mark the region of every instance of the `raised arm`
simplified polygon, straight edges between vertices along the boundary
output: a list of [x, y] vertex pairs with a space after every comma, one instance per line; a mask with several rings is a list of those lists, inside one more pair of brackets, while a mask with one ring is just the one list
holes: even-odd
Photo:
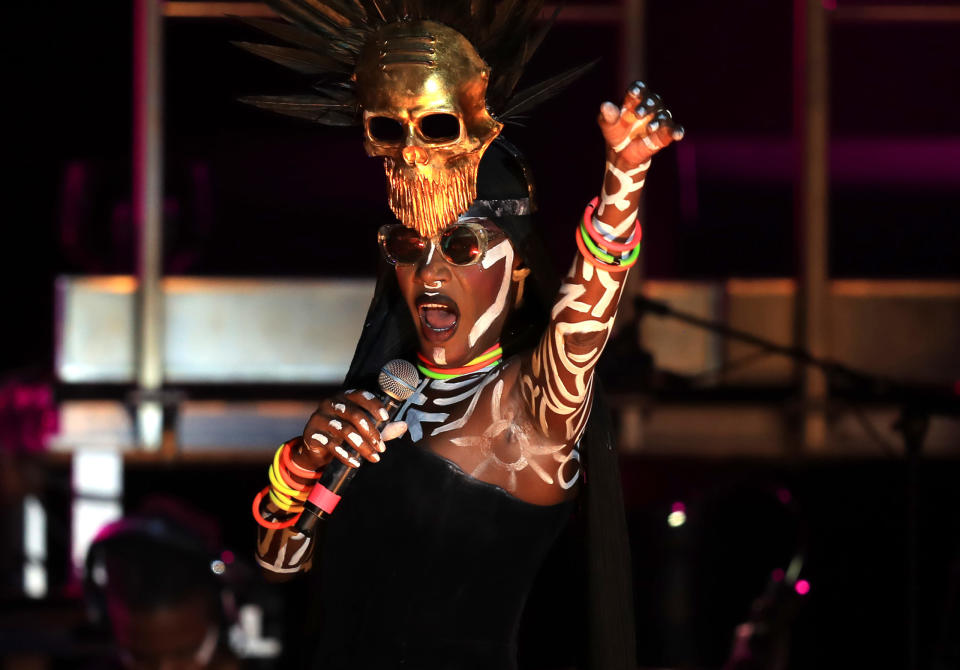
[[675, 123], [657, 95], [649, 92], [642, 82], [635, 82], [626, 94], [622, 107], [606, 102], [601, 105], [598, 122], [606, 143], [606, 170], [600, 197], [588, 207], [577, 235], [580, 252], [563, 282], [546, 332], [531, 356], [524, 361], [521, 376], [521, 395], [540, 430], [550, 439], [570, 445], [579, 439], [588, 417], [592, 394], [594, 369], [610, 334], [629, 269], [636, 259], [641, 232], [637, 220], [640, 195], [651, 158], [658, 150], [683, 137], [683, 129]]

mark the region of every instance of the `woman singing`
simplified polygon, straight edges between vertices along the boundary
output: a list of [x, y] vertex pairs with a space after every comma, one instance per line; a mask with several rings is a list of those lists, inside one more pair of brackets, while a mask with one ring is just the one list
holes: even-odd
[[[367, 153], [384, 157], [392, 208], [399, 221], [378, 232], [382, 261], [376, 291], [343, 391], [321, 402], [300, 437], [280, 447], [270, 473], [271, 484], [256, 499], [253, 512], [261, 527], [256, 557], [263, 568], [278, 578], [319, 567], [325, 618], [316, 664], [317, 668], [516, 668], [516, 632], [526, 595], [544, 557], [566, 521], [583, 482], [581, 448], [589, 469], [588, 506], [590, 519], [593, 664], [606, 669], [632, 667], [632, 623], [628, 557], [616, 469], [606, 418], [596, 407], [594, 369], [612, 328], [626, 277], [639, 252], [638, 202], [652, 155], [683, 135], [659, 99], [638, 82], [629, 88], [621, 105], [603, 103], [597, 119], [606, 145], [606, 169], [600, 193], [571, 227], [549, 228], [575, 235], [579, 251], [559, 288], [534, 228], [531, 180], [517, 151], [498, 135], [502, 125], [489, 103], [506, 92], [493, 57], [482, 58], [449, 15], [448, 23], [386, 12], [371, 23], [369, 34], [350, 33], [358, 44], [349, 77], [355, 98], [307, 100], [302, 97], [253, 99], [259, 106], [328, 122], [331, 114], [353, 115], [363, 127]], [[360, 471], [325, 526], [321, 548], [292, 527], [313, 479], [334, 459]], [[384, 404], [370, 392], [382, 364], [398, 356], [416, 363], [423, 379], [383, 432]], [[276, 3], [292, 23], [257, 26], [303, 47], [311, 26], [299, 2]], [[251, 50], [280, 61], [293, 56], [260, 45], [245, 45]]]

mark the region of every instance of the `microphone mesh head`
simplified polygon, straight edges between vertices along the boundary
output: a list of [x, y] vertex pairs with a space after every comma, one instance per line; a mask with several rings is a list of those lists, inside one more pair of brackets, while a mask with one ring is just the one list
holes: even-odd
[[415, 392], [420, 380], [418, 373], [413, 364], [406, 360], [400, 359], [394, 359], [389, 361], [383, 366], [379, 375], [378, 382], [383, 392], [394, 400], [405, 401]]

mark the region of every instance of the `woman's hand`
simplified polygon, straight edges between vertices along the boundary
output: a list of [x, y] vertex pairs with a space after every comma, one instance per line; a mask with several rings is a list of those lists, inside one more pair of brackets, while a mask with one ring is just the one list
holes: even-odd
[[684, 128], [676, 123], [658, 95], [649, 91], [643, 82], [637, 81], [629, 89], [620, 108], [611, 102], [604, 102], [601, 106], [598, 122], [607, 145], [607, 160], [620, 169], [629, 169], [643, 164], [661, 149], [673, 142], [683, 138]]
[[675, 122], [658, 95], [649, 91], [642, 82], [637, 81], [630, 87], [620, 108], [608, 101], [601, 105], [598, 122], [606, 143], [606, 170], [599, 203], [595, 215], [599, 230], [615, 242], [623, 242], [632, 234], [640, 197], [652, 156], [670, 143], [683, 139], [684, 129]]
[[303, 433], [303, 444], [299, 452], [292, 455], [296, 464], [311, 470], [319, 470], [335, 458], [351, 467], [359, 467], [361, 458], [373, 463], [379, 462], [381, 453], [386, 449], [385, 442], [400, 436], [407, 430], [405, 422], [387, 423], [382, 432], [376, 427], [389, 419], [385, 405], [373, 394], [366, 391], [348, 390], [322, 401], [307, 423]]

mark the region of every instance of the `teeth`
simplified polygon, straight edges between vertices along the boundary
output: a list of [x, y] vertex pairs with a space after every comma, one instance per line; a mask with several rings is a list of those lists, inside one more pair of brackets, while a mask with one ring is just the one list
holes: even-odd
[[441, 309], [447, 311], [452, 311], [448, 306], [440, 304], [432, 303], [424, 303], [420, 305], [422, 309]]

